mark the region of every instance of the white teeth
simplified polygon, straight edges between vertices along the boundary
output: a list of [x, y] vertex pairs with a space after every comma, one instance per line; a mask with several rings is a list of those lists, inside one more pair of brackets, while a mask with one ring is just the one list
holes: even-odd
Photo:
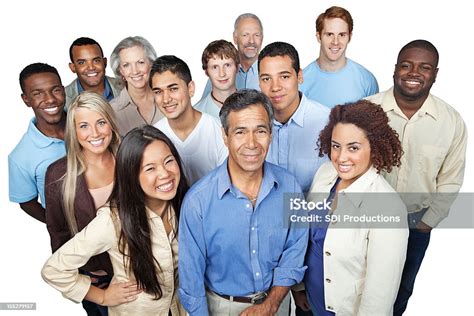
[[98, 146], [102, 144], [104, 140], [102, 139], [97, 140], [89, 141], [89, 143], [90, 143], [94, 146]]
[[51, 108], [46, 108], [43, 110], [49, 113], [53, 113], [57, 111], [58, 109], [58, 107], [55, 107]]
[[131, 77], [132, 80], [136, 81], [140, 81], [143, 77], [144, 76], [140, 76], [138, 77]]
[[339, 165], [339, 170], [342, 172], [346, 172], [350, 170], [351, 166], [349, 165]]
[[88, 73], [90, 74], [86, 74], [86, 76], [90, 77], [94, 77], [98, 75], [98, 73]]
[[421, 82], [413, 81], [408, 81], [408, 80], [405, 82], [411, 85], [419, 85], [420, 83]]
[[157, 187], [158, 189], [158, 190], [166, 192], [169, 191], [173, 188], [173, 183], [171, 180], [170, 182], [163, 184]]

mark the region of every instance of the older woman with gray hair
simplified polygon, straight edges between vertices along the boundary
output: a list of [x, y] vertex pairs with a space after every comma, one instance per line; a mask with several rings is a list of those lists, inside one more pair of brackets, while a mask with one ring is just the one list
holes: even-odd
[[134, 128], [146, 124], [152, 125], [163, 117], [161, 113], [157, 108], [154, 102], [154, 96], [152, 91], [148, 84], [148, 78], [152, 62], [157, 58], [156, 53], [153, 47], [145, 38], [138, 36], [134, 36], [125, 38], [119, 42], [113, 51], [110, 58], [112, 70], [117, 78], [121, 78], [124, 82], [125, 87], [118, 96], [110, 102], [116, 114], [120, 134], [123, 136], [129, 131]]

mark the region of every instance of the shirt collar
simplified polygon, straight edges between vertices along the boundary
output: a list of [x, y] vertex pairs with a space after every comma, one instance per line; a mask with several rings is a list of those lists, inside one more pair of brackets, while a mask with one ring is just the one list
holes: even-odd
[[28, 128], [28, 134], [35, 145], [39, 148], [43, 148], [47, 147], [53, 143], [63, 143], [64, 141], [60, 139], [44, 135], [37, 127], [36, 124], [36, 119], [34, 116], [30, 121]]
[[[367, 192], [370, 186], [379, 175], [374, 167], [371, 166], [367, 172], [366, 172], [348, 187], [344, 189], [339, 191], [339, 193], [345, 192], [346, 193], [362, 193]], [[347, 198], [352, 201], [353, 204], [358, 207], [360, 206], [362, 202], [363, 194], [347, 194]]]
[[[400, 115], [405, 116], [397, 104], [394, 95], [393, 86], [383, 97], [381, 106], [385, 112], [393, 111]], [[417, 111], [416, 115], [421, 116], [428, 115], [432, 116], [436, 121], [440, 113], [439, 112], [431, 94], [429, 94], [427, 98], [419, 110]]]
[[[231, 182], [229, 173], [227, 168], [228, 162], [228, 157], [224, 163], [219, 166], [217, 172], [217, 188], [218, 198], [221, 200], [225, 193], [233, 190], [233, 186]], [[279, 183], [274, 174], [269, 163], [265, 161], [263, 167], [264, 170], [262, 184], [258, 196], [258, 200], [259, 200], [269, 194], [269, 193], [274, 186], [278, 187]]]
[[117, 104], [119, 105], [118, 110], [119, 111], [129, 106], [135, 106], [130, 96], [126, 87], [124, 87], [121, 91], [119, 95], [118, 97], [117, 95]]
[[283, 124], [274, 119], [273, 122], [274, 125], [281, 126], [287, 124], [288, 124], [293, 121], [296, 124], [301, 127], [304, 127], [304, 119], [307, 106], [307, 99], [304, 94], [300, 92], [299, 94], [300, 96], [300, 102], [296, 110], [290, 118], [287, 123]]
[[244, 70], [241, 64], [239, 64], [239, 72], [245, 73], [250, 72], [252, 72], [254, 74], [258, 74], [258, 58], [249, 68], [247, 72]]
[[[348, 187], [339, 191], [339, 193], [352, 193], [345, 196], [352, 201], [353, 205], [358, 207], [362, 202], [363, 194], [351, 194], [354, 193], [362, 193], [367, 192], [371, 185], [379, 175], [374, 167], [371, 166], [368, 170]], [[330, 188], [334, 185], [338, 178], [336, 169], [333, 168], [327, 178], [323, 179], [320, 179], [320, 181], [324, 181], [327, 187]]]
[[[106, 78], [105, 76], [104, 78], [104, 89], [105, 87], [103, 94], [102, 94], [104, 98], [109, 101], [114, 98], [113, 93], [110, 84]], [[79, 79], [76, 79], [76, 83], [78, 94], [82, 93], [84, 90], [84, 89], [81, 84]]]

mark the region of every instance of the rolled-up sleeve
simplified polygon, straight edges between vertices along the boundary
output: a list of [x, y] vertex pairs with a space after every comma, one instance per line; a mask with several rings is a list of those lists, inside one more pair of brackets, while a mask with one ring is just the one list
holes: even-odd
[[[278, 265], [274, 270], [273, 282], [273, 286], [292, 286], [302, 281], [306, 268], [304, 265], [304, 261], [309, 237], [309, 226], [300, 224], [296, 225], [290, 222], [288, 237], [286, 241], [285, 246]], [[303, 194], [300, 186], [295, 181], [294, 190], [295, 194], [299, 195], [303, 199]]]
[[93, 256], [108, 250], [117, 242], [116, 234], [110, 213], [109, 208], [103, 208], [98, 213], [96, 218], [92, 221], [82, 230], [55, 252], [47, 261], [43, 267], [42, 272], [42, 276], [45, 281], [63, 294], [63, 296], [75, 302], [82, 302], [90, 287], [91, 281], [89, 277], [78, 273], [78, 268], [84, 265]]
[[184, 201], [181, 210], [179, 229], [179, 261], [178, 266], [180, 286], [178, 293], [182, 304], [190, 315], [208, 315], [208, 310], [204, 283], [204, 279], [206, 251], [203, 229], [203, 222], [199, 202], [188, 195]]

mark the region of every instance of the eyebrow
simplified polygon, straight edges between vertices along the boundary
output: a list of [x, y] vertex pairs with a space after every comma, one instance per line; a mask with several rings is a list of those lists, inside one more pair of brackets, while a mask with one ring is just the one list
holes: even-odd
[[167, 89], [177, 86], [179, 85], [177, 83], [173, 83], [171, 84], [170, 84], [164, 88], [158, 87], [153, 87], [152, 90], [153, 91]]
[[[345, 145], [352, 145], [359, 144], [359, 145], [362, 143], [355, 141], [353, 142], [348, 143]], [[342, 145], [338, 142], [333, 140], [331, 140], [331, 143], [337, 144], [338, 145]]]

